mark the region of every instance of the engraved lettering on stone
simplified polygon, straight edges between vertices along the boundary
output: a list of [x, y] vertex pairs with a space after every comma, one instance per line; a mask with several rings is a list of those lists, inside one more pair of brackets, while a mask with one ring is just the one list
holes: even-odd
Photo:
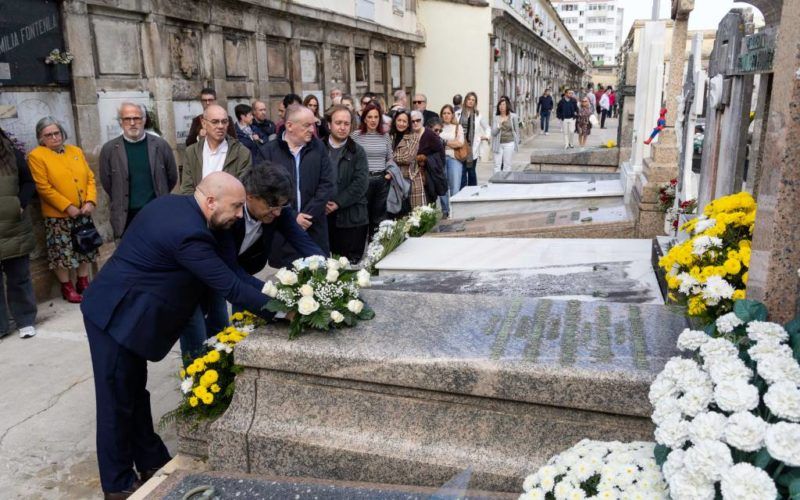
[[522, 304], [522, 298], [515, 298], [512, 302], [508, 312], [504, 320], [491, 349], [491, 359], [499, 359], [503, 354], [505, 350], [511, 334], [511, 329], [519, 314]]
[[596, 328], [594, 336], [595, 342], [592, 354], [594, 358], [600, 361], [607, 362], [613, 357], [613, 353], [611, 349], [610, 326], [610, 311], [608, 306], [602, 305], [597, 308], [595, 319]]
[[581, 305], [580, 301], [570, 299], [567, 303], [564, 321], [564, 329], [561, 343], [560, 360], [562, 363], [570, 365], [575, 362], [578, 338], [578, 329], [581, 318]]
[[633, 354], [635, 364], [637, 368], [645, 370], [650, 368], [650, 364], [648, 358], [646, 341], [643, 320], [641, 314], [641, 307], [634, 305], [629, 305], [629, 320], [631, 327]]
[[534, 323], [529, 338], [529, 340], [524, 349], [523, 354], [524, 359], [531, 361], [536, 361], [539, 355], [542, 337], [552, 308], [552, 302], [548, 300], [540, 300], [534, 314]]

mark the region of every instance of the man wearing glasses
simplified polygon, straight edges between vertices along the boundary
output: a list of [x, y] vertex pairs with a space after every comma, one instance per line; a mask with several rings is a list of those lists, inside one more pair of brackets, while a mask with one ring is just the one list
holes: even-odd
[[[187, 147], [198, 142], [199, 137], [204, 136], [206, 132], [202, 125], [202, 120], [203, 114], [200, 114], [193, 119], [185, 143]], [[215, 90], [211, 88], [205, 88], [201, 90], [200, 97], [201, 104], [204, 111], [210, 106], [216, 104], [217, 96]], [[236, 132], [234, 128], [233, 120], [229, 118], [226, 134], [232, 137], [236, 137]]]
[[116, 238], [120, 238], [133, 219], [145, 205], [157, 197], [169, 194], [177, 182], [177, 169], [175, 159], [171, 149], [167, 142], [158, 136], [146, 133], [144, 127], [146, 114], [144, 106], [130, 102], [123, 102], [118, 110], [118, 118], [123, 134], [105, 143], [100, 152], [99, 163], [100, 181], [110, 200], [110, 221]]
[[427, 97], [423, 94], [416, 94], [414, 97], [412, 102], [414, 110], [419, 111], [423, 114], [423, 125], [427, 127], [429, 126], [429, 121], [435, 117], [439, 117], [438, 113], [433, 111], [427, 110]]

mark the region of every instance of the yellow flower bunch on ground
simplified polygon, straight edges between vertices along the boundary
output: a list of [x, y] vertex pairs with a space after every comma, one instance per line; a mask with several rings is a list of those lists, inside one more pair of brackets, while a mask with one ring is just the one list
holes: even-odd
[[180, 388], [183, 398], [179, 408], [165, 416], [165, 420], [179, 416], [190, 416], [211, 419], [220, 415], [228, 408], [234, 392], [235, 375], [242, 370], [234, 364], [233, 352], [235, 346], [249, 335], [255, 328], [260, 320], [250, 312], [239, 312], [232, 315], [230, 319], [231, 325], [209, 339], [205, 344], [206, 352], [193, 360], [185, 368], [180, 370]]
[[684, 224], [680, 229], [692, 235], [689, 239], [671, 248], [669, 252], [659, 260], [659, 265], [665, 272], [670, 299], [686, 306], [688, 314], [708, 321], [732, 310], [734, 301], [744, 299], [751, 255], [751, 241], [756, 212], [756, 202], [749, 193], [741, 192], [714, 200], [705, 207], [702, 215]]

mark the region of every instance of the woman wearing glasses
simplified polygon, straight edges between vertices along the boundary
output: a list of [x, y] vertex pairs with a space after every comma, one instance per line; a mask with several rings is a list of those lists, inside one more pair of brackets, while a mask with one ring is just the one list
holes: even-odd
[[[410, 184], [409, 196], [403, 203], [403, 209], [393, 216], [402, 217], [414, 208], [425, 204], [424, 175], [417, 162], [417, 154], [419, 146], [419, 135], [412, 130], [413, 117], [407, 110], [398, 110], [394, 116], [391, 129], [393, 140], [393, 159], [401, 171], [403, 176]], [[419, 126], [421, 127], [422, 118], [421, 113], [416, 112]]]
[[[90, 266], [97, 258], [97, 250], [84, 253], [76, 251], [72, 242], [72, 233], [75, 228], [91, 223], [91, 215], [95, 208], [97, 196], [95, 178], [80, 148], [65, 143], [67, 133], [54, 117], [45, 117], [38, 122], [35, 129], [39, 145], [29, 153], [28, 162], [40, 199], [45, 228], [48, 261], [50, 269], [54, 271], [61, 285], [61, 292], [64, 299], [72, 303], [81, 303], [82, 293], [89, 285], [88, 277]], [[75, 287], [70, 280], [70, 272], [74, 268], [77, 272], [77, 282]]]

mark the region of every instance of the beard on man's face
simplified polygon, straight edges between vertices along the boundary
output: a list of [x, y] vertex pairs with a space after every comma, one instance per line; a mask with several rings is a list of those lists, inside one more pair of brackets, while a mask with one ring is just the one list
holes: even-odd
[[208, 223], [209, 228], [212, 230], [224, 230], [230, 228], [233, 224], [237, 218], [232, 218], [229, 220], [223, 220], [222, 216], [217, 213], [213, 213]]

